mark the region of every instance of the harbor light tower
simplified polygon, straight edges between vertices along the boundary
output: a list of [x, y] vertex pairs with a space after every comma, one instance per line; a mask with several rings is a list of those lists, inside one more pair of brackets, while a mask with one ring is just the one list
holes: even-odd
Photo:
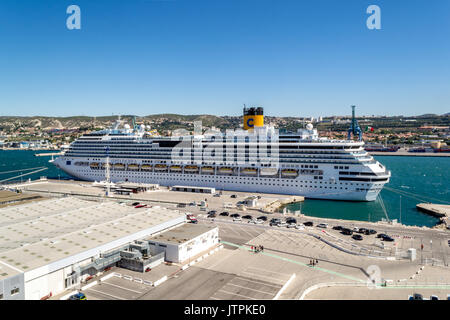
[[351, 136], [352, 134], [354, 138], [357, 134], [359, 138], [359, 141], [362, 141], [362, 132], [361, 128], [360, 128], [355, 116], [355, 110], [356, 106], [353, 105], [352, 108], [352, 119], [350, 127], [348, 130], [348, 140], [351, 140]]
[[110, 171], [109, 154], [109, 146], [107, 146], [105, 147], [106, 155], [106, 162], [105, 169], [106, 187], [106, 197], [109, 197], [110, 195]]

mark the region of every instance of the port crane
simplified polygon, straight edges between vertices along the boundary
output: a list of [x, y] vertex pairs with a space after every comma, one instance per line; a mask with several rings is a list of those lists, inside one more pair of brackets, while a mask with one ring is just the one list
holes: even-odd
[[348, 130], [348, 140], [351, 140], [351, 136], [352, 134], [354, 138], [357, 134], [359, 138], [359, 141], [362, 141], [362, 132], [361, 128], [360, 128], [355, 116], [355, 110], [356, 106], [353, 105], [352, 108], [352, 119], [350, 127]]

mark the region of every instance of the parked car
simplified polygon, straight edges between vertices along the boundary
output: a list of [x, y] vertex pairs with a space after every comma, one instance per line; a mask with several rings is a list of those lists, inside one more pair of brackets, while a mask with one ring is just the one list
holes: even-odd
[[411, 300], [424, 300], [422, 294], [416, 293], [413, 294], [413, 299]]
[[232, 193], [231, 198], [237, 198], [237, 195], [233, 194]]
[[233, 221], [242, 221], [242, 220], [240, 216], [237, 216], [233, 218]]
[[354, 240], [358, 240], [359, 241], [363, 240], [363, 237], [359, 234], [353, 234], [352, 237]]
[[365, 228], [359, 228], [358, 233], [363, 234], [367, 231], [369, 230]]
[[287, 223], [285, 222], [280, 222], [275, 226], [279, 227], [283, 227], [287, 226]]
[[70, 296], [69, 299], [70, 300], [87, 300], [87, 299], [84, 293], [81, 293], [79, 292], [75, 294]]
[[370, 234], [376, 234], [377, 232], [377, 231], [373, 229], [370, 229], [368, 230]]
[[296, 228], [297, 224], [292, 222], [287, 224], [287, 228]]
[[136, 202], [132, 203], [132, 206], [136, 206], [140, 204], [140, 202]]
[[308, 222], [304, 222], [303, 225], [306, 226], [313, 226], [313, 222], [309, 221]]
[[186, 206], [186, 204], [184, 203], [180, 203], [176, 206], [180, 208], [185, 208]]
[[434, 295], [431, 295], [430, 298], [430, 300], [439, 300], [438, 296]]
[[197, 206], [197, 203], [196, 202], [192, 202], [188, 205], [191, 206]]
[[350, 229], [346, 228], [342, 228], [341, 230], [341, 234], [346, 235], [352, 235], [353, 233], [354, 232]]
[[298, 224], [297, 226], [296, 224], [296, 229], [303, 230], [304, 230], [304, 226], [300, 224]]
[[222, 212], [221, 211], [220, 216], [229, 216], [229, 212], [224, 211], [226, 212]]
[[208, 212], [208, 215], [212, 214], [216, 214], [218, 212], [214, 210], [212, 210]]
[[265, 223], [264, 222], [263, 220], [257, 219], [251, 219], [253, 220], [249, 220], [248, 223], [261, 224]]
[[395, 241], [392, 237], [388, 236], [382, 238], [383, 240], [384, 241], [391, 242]]
[[338, 231], [342, 230], [342, 226], [335, 226], [331, 229], [335, 230], [339, 230]]
[[285, 222], [289, 224], [290, 223], [297, 223], [297, 220], [295, 218], [291, 217], [287, 218], [286, 218]]
[[325, 223], [321, 223], [319, 224], [315, 227], [322, 228], [327, 228], [328, 225]]
[[216, 216], [216, 214], [214, 213], [210, 213], [210, 215], [209, 213], [207, 217], [210, 218], [215, 218]]
[[275, 224], [275, 226], [279, 224], [280, 222], [281, 224], [281, 220], [277, 218], [272, 218], [274, 219], [271, 219], [269, 224], [270, 226], [274, 226]]
[[250, 219], [254, 218], [250, 215], [246, 215], [241, 217], [244, 219]]
[[267, 217], [265, 216], [261, 216], [256, 219], [260, 220], [267, 221]]
[[232, 214], [231, 213], [230, 217], [235, 218], [236, 217], [240, 217], [240, 214], [236, 213]]
[[377, 235], [376, 238], [381, 238], [386, 237], [389, 235], [381, 233]]

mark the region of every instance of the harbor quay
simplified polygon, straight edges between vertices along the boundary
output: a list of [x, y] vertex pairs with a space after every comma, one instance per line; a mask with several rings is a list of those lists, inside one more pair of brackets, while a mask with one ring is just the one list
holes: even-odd
[[[124, 184], [110, 190], [108, 198], [105, 185], [88, 182], [39, 179], [19, 184], [9, 184], [6, 189], [19, 191], [25, 201], [5, 204], [2, 210], [40, 204], [43, 211], [47, 201], [68, 201], [67, 214], [82, 215], [75, 210], [77, 206], [84, 208], [84, 215], [96, 214], [99, 222], [91, 221], [94, 226], [106, 217], [108, 207], [113, 215], [105, 221], [113, 224], [120, 219], [127, 217], [130, 229], [124, 228], [119, 232], [132, 235], [131, 242], [125, 241], [119, 245], [142, 245], [158, 238], [159, 233], [169, 240], [173, 236], [154, 220], [161, 214], [171, 221], [170, 230], [180, 229], [181, 216], [187, 217], [184, 225], [199, 226], [200, 230], [180, 230], [179, 238], [181, 242], [207, 232], [217, 232], [218, 241], [183, 260], [163, 262], [142, 271], [124, 263], [113, 263], [88, 275], [84, 274], [79, 283], [49, 297], [29, 292], [27, 298], [66, 299], [75, 292], [81, 292], [90, 300], [189, 299], [234, 300], [285, 299], [355, 299], [406, 300], [411, 295], [419, 293], [425, 298], [435, 297], [445, 300], [450, 292], [450, 270], [448, 265], [450, 232], [445, 229], [407, 226], [388, 221], [372, 222], [310, 217], [297, 212], [278, 212], [285, 203], [303, 201], [302, 197], [276, 194], [252, 193], [181, 187], [176, 191], [156, 185], [140, 185]], [[22, 247], [17, 243], [15, 249], [5, 249], [12, 244], [6, 241], [1, 266], [17, 275], [21, 265], [15, 267], [8, 259], [21, 262], [21, 252], [43, 244], [38, 243]], [[362, 236], [361, 241], [345, 235], [334, 227], [347, 228]], [[156, 229], [139, 237], [139, 226], [146, 222]], [[72, 241], [70, 230], [64, 229], [60, 235], [49, 233], [48, 240], [58, 236]], [[283, 224], [271, 225], [272, 218], [282, 221], [295, 219], [295, 227]], [[24, 273], [28, 282], [37, 288], [37, 275]], [[109, 250], [113, 250], [103, 234], [98, 238]], [[358, 233], [360, 228], [375, 230], [376, 234]], [[85, 226], [81, 222], [74, 231], [82, 234]], [[379, 234], [387, 234], [394, 241], [383, 241]], [[145, 221], [145, 210], [149, 210], [151, 221]], [[140, 191], [123, 194], [125, 189]], [[194, 216], [197, 224], [187, 223]], [[136, 209], [136, 225], [132, 224]], [[8, 194], [8, 199], [18, 200]], [[79, 270], [74, 266], [71, 272]]]

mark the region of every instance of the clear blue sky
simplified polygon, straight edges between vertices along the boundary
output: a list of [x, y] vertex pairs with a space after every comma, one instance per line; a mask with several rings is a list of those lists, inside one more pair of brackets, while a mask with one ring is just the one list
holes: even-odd
[[[350, 105], [355, 104], [359, 114], [413, 115], [450, 112], [450, 0], [341, 0], [127, 0], [70, 0], [0, 0], [0, 115], [46, 115], [53, 116], [131, 114], [142, 115], [162, 113], [238, 115], [242, 113], [242, 104], [264, 106], [266, 115], [293, 116], [345, 115], [350, 113]], [[75, 3], [81, 7], [82, 30], [66, 29], [66, 7]], [[369, 30], [366, 26], [366, 9], [371, 3], [381, 7], [381, 30]]]

